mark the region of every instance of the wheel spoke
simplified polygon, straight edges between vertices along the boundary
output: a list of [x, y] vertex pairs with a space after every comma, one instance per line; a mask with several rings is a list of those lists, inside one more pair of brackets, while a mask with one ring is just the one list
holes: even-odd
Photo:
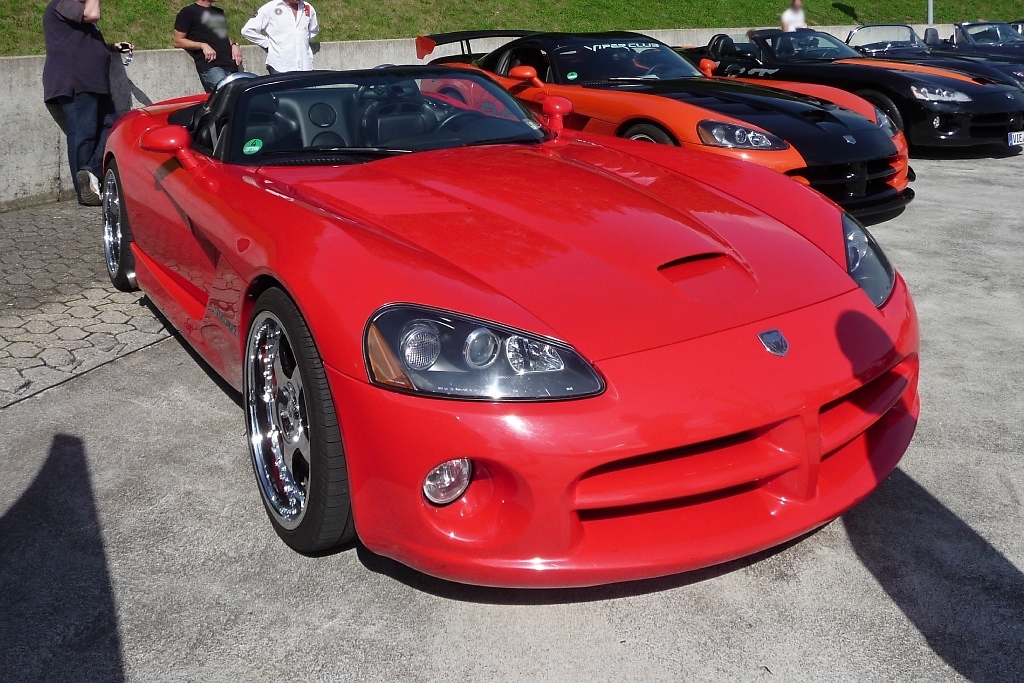
[[248, 343], [247, 366], [248, 401], [247, 420], [250, 431], [250, 441], [256, 472], [266, 501], [276, 517], [290, 529], [300, 522], [305, 510], [309, 473], [310, 445], [301, 379], [291, 351], [290, 342], [280, 321], [270, 313], [265, 312], [253, 324]]

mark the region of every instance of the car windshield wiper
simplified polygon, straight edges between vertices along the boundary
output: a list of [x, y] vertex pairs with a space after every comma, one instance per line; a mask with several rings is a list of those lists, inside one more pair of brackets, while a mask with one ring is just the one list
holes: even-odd
[[538, 144], [544, 141], [533, 135], [522, 135], [524, 136], [478, 140], [469, 142], [462, 145], [462, 147], [507, 144]]
[[285, 157], [350, 156], [361, 156], [386, 157], [413, 153], [414, 150], [377, 147], [313, 147], [288, 150], [278, 150], [266, 152], [260, 155], [264, 158]]

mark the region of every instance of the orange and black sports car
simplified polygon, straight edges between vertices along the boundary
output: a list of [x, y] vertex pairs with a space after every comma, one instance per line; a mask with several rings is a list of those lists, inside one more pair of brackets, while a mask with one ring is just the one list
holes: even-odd
[[[709, 151], [746, 160], [780, 171], [814, 188], [862, 219], [880, 220], [898, 213], [914, 196], [907, 183], [912, 179], [905, 140], [886, 115], [858, 97], [826, 87], [794, 83], [790, 91], [708, 77], [667, 45], [644, 35], [626, 32], [583, 34], [479, 31], [422, 36], [417, 40], [418, 54], [422, 60], [439, 45], [461, 43], [462, 55], [438, 58], [435, 62], [472, 64], [490, 73], [530, 108], [539, 111], [545, 98], [556, 95], [572, 100], [574, 111], [564, 122], [568, 128]], [[473, 54], [470, 41], [478, 38], [519, 37], [486, 55]]]

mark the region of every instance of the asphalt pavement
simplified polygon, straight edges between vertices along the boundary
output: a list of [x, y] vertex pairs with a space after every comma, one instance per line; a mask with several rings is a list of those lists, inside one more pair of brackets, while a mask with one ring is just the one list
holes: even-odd
[[[236, 681], [240, 680], [849, 681], [936, 680], [1007, 681], [1024, 679], [1024, 224], [1020, 217], [1024, 157], [958, 155], [954, 160], [916, 159], [918, 198], [902, 216], [871, 229], [911, 286], [922, 321], [922, 417], [915, 440], [899, 468], [870, 498], [838, 521], [782, 549], [710, 569], [656, 580], [579, 590], [521, 591], [466, 587], [423, 576], [355, 546], [314, 559], [294, 554], [278, 540], [264, 517], [250, 469], [238, 396], [214, 379], [173, 336], [163, 340], [158, 318], [136, 299], [103, 301], [132, 307], [127, 324], [151, 337], [129, 334], [100, 360], [53, 368], [69, 376], [33, 386], [14, 380], [0, 417], [0, 679], [7, 681]], [[0, 216], [0, 226], [51, 215], [82, 224], [74, 254], [99, 267], [97, 212], [65, 205]], [[43, 352], [61, 327], [59, 314], [33, 341]], [[1, 305], [13, 307], [14, 289], [0, 285]], [[35, 297], [42, 307], [56, 289], [43, 286]], [[63, 312], [76, 308], [73, 288], [68, 287]]]

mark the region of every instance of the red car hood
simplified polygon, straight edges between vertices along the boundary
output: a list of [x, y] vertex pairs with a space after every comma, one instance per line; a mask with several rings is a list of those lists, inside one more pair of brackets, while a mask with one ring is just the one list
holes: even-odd
[[[389, 233], [452, 264], [500, 292], [548, 325], [558, 336], [595, 361], [706, 335], [814, 304], [853, 289], [855, 284], [835, 261], [810, 241], [773, 219], [708, 186], [632, 156], [582, 142], [534, 146], [482, 147], [421, 153], [358, 165], [335, 167], [264, 167], [259, 172], [288, 192]], [[427, 291], [419, 303], [433, 304]]]

